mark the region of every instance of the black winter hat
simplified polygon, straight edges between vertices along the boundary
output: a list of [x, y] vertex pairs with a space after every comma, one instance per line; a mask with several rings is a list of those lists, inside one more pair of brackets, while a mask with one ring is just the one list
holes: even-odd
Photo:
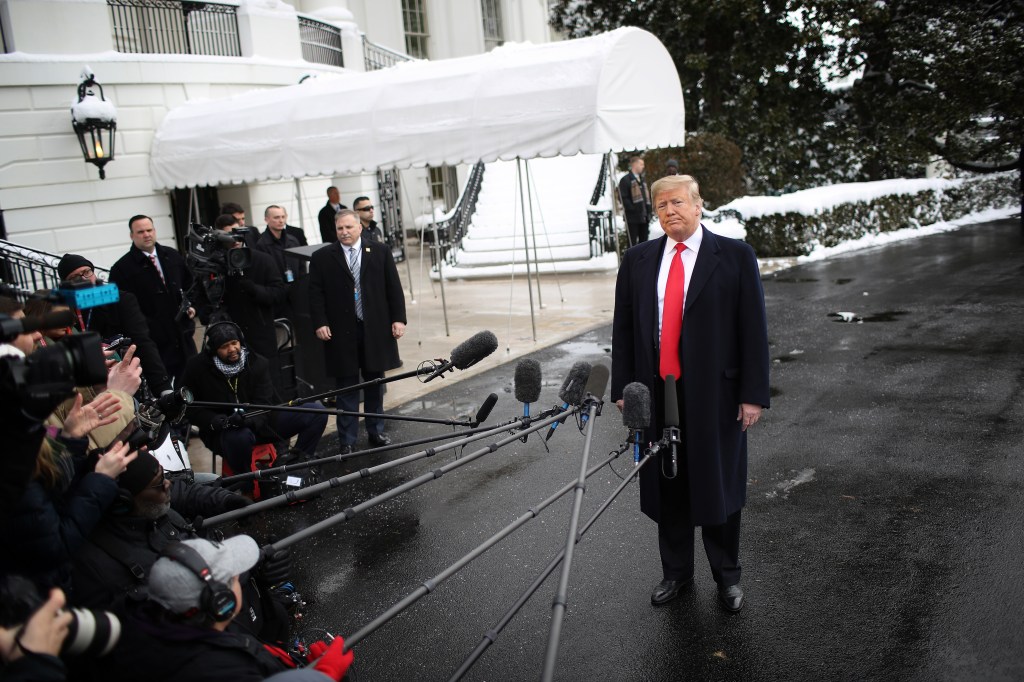
[[118, 486], [127, 490], [134, 496], [145, 489], [155, 477], [161, 466], [157, 459], [146, 450], [139, 450], [136, 459], [128, 464], [125, 471], [117, 479]]
[[226, 343], [233, 340], [241, 340], [241, 336], [239, 329], [235, 323], [226, 321], [211, 324], [207, 334], [207, 347], [211, 352], [215, 352], [221, 346]]
[[67, 253], [60, 260], [57, 267], [58, 274], [63, 282], [74, 271], [86, 265], [91, 268], [95, 267], [92, 262], [80, 255]]

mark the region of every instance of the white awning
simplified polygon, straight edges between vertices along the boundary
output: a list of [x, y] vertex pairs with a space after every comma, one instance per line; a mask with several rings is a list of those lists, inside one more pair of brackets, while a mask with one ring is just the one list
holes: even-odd
[[651, 34], [638, 28], [622, 28], [599, 36], [539, 45], [509, 44], [482, 55], [448, 60], [407, 62], [385, 70], [310, 79], [302, 84], [249, 93], [222, 100], [187, 103], [169, 112], [155, 135], [151, 157], [152, 178], [157, 188], [221, 185], [316, 176], [337, 176], [388, 169], [615, 151], [684, 145], [684, 108], [677, 71], [665, 47]]

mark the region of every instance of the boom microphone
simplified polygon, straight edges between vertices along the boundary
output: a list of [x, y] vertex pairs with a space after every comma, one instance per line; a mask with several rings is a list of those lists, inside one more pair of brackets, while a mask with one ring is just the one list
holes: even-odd
[[[40, 316], [27, 316], [18, 320], [11, 319], [10, 323], [5, 319], [4, 324], [4, 338], [8, 335], [12, 337], [20, 333], [27, 333], [70, 327], [75, 323], [75, 315], [69, 310], [51, 312]], [[9, 335], [7, 325], [11, 324], [11, 330]]]
[[536, 360], [527, 358], [519, 361], [516, 366], [514, 376], [514, 385], [515, 399], [523, 404], [523, 417], [530, 417], [530, 409], [529, 404], [538, 401], [541, 390], [541, 370], [540, 363]]
[[472, 429], [478, 426], [488, 418], [494, 406], [498, 400], [497, 394], [491, 393], [485, 400], [470, 425]]
[[[582, 399], [588, 404], [596, 403], [598, 407], [596, 415], [600, 415], [603, 401], [604, 392], [607, 386], [610, 375], [609, 368], [603, 364], [599, 363], [593, 366], [585, 388], [585, 397]], [[581, 419], [581, 423], [585, 425], [589, 420], [589, 411], [582, 413]]]
[[669, 479], [674, 479], [678, 472], [678, 448], [680, 441], [680, 417], [677, 392], [676, 391], [676, 377], [670, 374], [665, 377], [665, 402], [664, 437], [670, 445], [670, 455], [669, 468], [666, 473], [663, 461], [663, 475]]
[[[563, 401], [562, 410], [566, 410], [571, 406], [580, 404], [584, 395], [584, 391], [592, 369], [589, 363], [582, 361], [577, 361], [571, 368], [559, 391], [559, 398]], [[553, 423], [545, 437], [545, 441], [549, 440], [560, 423], [564, 423], [565, 417]]]
[[480, 331], [453, 349], [450, 356], [450, 360], [444, 362], [431, 373], [424, 381], [424, 384], [442, 375], [453, 367], [461, 370], [466, 369], [494, 352], [498, 346], [498, 339], [491, 331]]
[[634, 459], [634, 465], [638, 464], [640, 460], [640, 450], [641, 434], [650, 424], [650, 410], [651, 406], [650, 393], [646, 385], [639, 382], [632, 382], [625, 387], [623, 393], [623, 424], [630, 430], [633, 441]]

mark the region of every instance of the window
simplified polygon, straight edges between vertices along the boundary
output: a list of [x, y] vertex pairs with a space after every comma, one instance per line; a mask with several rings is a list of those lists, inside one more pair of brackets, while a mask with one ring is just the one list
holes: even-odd
[[402, 0], [406, 52], [414, 58], [429, 59], [427, 45], [429, 36], [424, 5], [424, 0]]
[[483, 31], [485, 50], [489, 51], [498, 46], [504, 43], [502, 19], [501, 18], [501, 0], [481, 0], [481, 4], [483, 25]]
[[448, 165], [438, 167], [430, 167], [429, 170], [432, 199], [441, 202], [444, 206], [444, 210], [452, 210], [459, 199], [459, 192], [456, 168]]

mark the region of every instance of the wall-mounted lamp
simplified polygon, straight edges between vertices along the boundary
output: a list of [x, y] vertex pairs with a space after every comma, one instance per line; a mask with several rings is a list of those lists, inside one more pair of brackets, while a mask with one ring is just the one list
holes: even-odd
[[[73, 127], [81, 146], [85, 161], [98, 166], [100, 179], [105, 179], [104, 166], [114, 158], [115, 149], [116, 109], [112, 102], [105, 99], [102, 86], [95, 81], [94, 73], [86, 66], [81, 75], [82, 80], [78, 86], [77, 102], [73, 103], [71, 109]], [[93, 91], [94, 87], [100, 89], [98, 98]]]

